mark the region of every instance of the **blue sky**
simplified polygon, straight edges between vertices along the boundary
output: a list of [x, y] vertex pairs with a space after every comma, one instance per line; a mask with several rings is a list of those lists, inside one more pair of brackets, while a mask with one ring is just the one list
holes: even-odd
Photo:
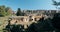
[[44, 10], [42, 9], [46, 10], [47, 9], [48, 10], [53, 9], [51, 10], [56, 9], [55, 6], [52, 5], [52, 0], [0, 0], [0, 5], [4, 5], [12, 8], [12, 10], [15, 10], [16, 12], [17, 8], [21, 8], [23, 10], [36, 10], [38, 9], [41, 10], [39, 9]]

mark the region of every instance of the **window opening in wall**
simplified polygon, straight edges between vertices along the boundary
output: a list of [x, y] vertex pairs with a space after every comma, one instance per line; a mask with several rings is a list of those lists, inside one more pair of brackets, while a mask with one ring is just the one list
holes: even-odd
[[35, 21], [37, 21], [37, 18], [35, 18]]
[[21, 20], [22, 22], [24, 18], [21, 18]]

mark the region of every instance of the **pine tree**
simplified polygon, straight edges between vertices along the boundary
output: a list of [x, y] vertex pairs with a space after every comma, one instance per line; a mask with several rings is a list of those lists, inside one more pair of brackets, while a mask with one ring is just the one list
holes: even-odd
[[22, 16], [21, 9], [19, 7], [16, 14], [18, 16]]

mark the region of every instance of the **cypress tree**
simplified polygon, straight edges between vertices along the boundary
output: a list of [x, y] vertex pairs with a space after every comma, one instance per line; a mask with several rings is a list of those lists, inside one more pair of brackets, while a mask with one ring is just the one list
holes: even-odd
[[22, 16], [21, 9], [19, 7], [16, 14], [18, 16]]

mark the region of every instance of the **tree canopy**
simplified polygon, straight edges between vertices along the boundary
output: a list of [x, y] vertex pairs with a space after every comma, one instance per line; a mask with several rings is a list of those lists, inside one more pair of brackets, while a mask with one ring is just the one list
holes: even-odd
[[22, 12], [20, 8], [18, 8], [16, 15], [19, 16], [24, 16], [26, 14]]
[[[7, 8], [5, 5], [1, 5], [3, 6], [0, 6], [0, 16], [4, 16], [12, 14], [10, 12], [10, 10], [12, 13], [12, 9], [11, 8]], [[9, 12], [8, 12], [8, 11], [9, 11]]]

